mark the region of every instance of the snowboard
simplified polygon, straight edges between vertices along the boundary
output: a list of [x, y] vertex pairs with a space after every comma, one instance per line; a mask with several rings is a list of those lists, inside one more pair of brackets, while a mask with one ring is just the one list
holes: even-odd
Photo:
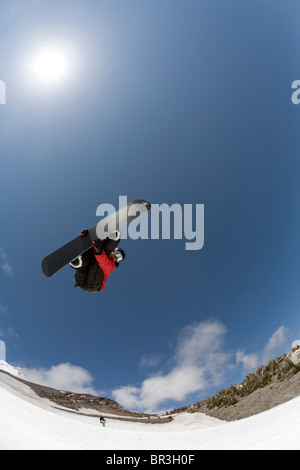
[[42, 270], [45, 276], [49, 278], [59, 271], [61, 269], [93, 246], [93, 242], [99, 239], [104, 239], [110, 234], [124, 226], [130, 223], [130, 222], [151, 209], [151, 204], [144, 200], [137, 199], [137, 200], [132, 201], [117, 211], [103, 219], [94, 226], [85, 232], [84, 236], [80, 235], [48, 255], [42, 261]]

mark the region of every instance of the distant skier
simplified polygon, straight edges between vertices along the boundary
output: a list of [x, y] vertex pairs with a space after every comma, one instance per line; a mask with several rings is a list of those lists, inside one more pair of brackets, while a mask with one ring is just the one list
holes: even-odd
[[[117, 231], [104, 240], [99, 240], [95, 241], [93, 247], [88, 250], [70, 263], [73, 268], [76, 269], [75, 278], [75, 287], [77, 286], [87, 292], [98, 292], [104, 289], [109, 275], [119, 266], [119, 263], [125, 259], [125, 251], [117, 248], [120, 241], [121, 233]], [[85, 230], [79, 234], [84, 237], [88, 231]]]
[[106, 421], [104, 417], [102, 415], [100, 418], [100, 425], [101, 423], [103, 427], [105, 427]]

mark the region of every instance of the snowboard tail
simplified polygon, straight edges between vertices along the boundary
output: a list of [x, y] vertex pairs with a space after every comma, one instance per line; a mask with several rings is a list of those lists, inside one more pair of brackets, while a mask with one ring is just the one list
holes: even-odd
[[42, 271], [46, 277], [50, 277], [81, 254], [88, 250], [93, 245], [93, 241], [89, 234], [84, 237], [79, 236], [74, 239], [66, 244], [47, 256], [42, 260]]
[[89, 230], [85, 236], [78, 236], [72, 240], [45, 257], [42, 261], [42, 270], [45, 276], [49, 278], [69, 263], [89, 249], [93, 246], [93, 242], [99, 239], [104, 239], [114, 231], [130, 223], [130, 222], [151, 209], [151, 204], [143, 200], [134, 200], [119, 210], [109, 216], [104, 218], [97, 224]]

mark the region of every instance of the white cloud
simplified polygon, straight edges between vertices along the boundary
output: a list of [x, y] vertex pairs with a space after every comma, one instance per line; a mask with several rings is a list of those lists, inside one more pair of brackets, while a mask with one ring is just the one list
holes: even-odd
[[[18, 333], [11, 327], [7, 326], [3, 327], [4, 326], [0, 324], [0, 337], [19, 337]], [[4, 304], [0, 304], [0, 315], [3, 319], [5, 315], [7, 318], [9, 315], [9, 311], [8, 307]]]
[[280, 326], [273, 334], [263, 349], [262, 353], [255, 353], [247, 354], [243, 351], [238, 350], [236, 354], [236, 358], [237, 364], [242, 363], [244, 371], [248, 372], [251, 370], [255, 370], [259, 365], [266, 364], [269, 360], [282, 353], [280, 350], [287, 340], [288, 329], [284, 326]]
[[287, 338], [288, 329], [286, 327], [282, 326], [281, 325], [274, 333], [270, 339], [267, 343], [263, 351], [262, 358], [263, 363], [264, 363], [270, 360], [277, 352], [280, 347], [286, 342]]
[[211, 320], [204, 322], [195, 324], [188, 326], [181, 331], [173, 359], [174, 367], [167, 373], [160, 372], [145, 380], [140, 387], [128, 386], [121, 387], [113, 391], [113, 396], [122, 406], [133, 409], [141, 409], [145, 411], [152, 412], [156, 411], [161, 404], [169, 400], [181, 401], [185, 399], [190, 393], [199, 392], [211, 386], [217, 386], [223, 381], [226, 365], [231, 357], [231, 354], [226, 353], [222, 350], [225, 336], [227, 331], [225, 326], [221, 322]]
[[98, 395], [100, 391], [96, 391], [92, 386], [93, 378], [89, 372], [80, 366], [75, 366], [69, 363], [64, 363], [54, 366], [49, 369], [42, 368], [36, 369], [22, 368], [26, 380], [39, 384], [51, 387], [60, 390], [70, 391], [80, 393], [85, 393], [94, 395]]
[[175, 400], [177, 401], [184, 400], [187, 394], [203, 389], [208, 385], [201, 371], [196, 366], [190, 366], [185, 368], [181, 367], [176, 367], [169, 373], [165, 375], [157, 375], [145, 380], [140, 388], [131, 386], [125, 386], [113, 391], [113, 395], [116, 401], [126, 408], [133, 409], [141, 409], [147, 412], [152, 412], [157, 411], [159, 405], [168, 400]]
[[243, 363], [243, 369], [246, 371], [253, 370], [257, 368], [260, 364], [260, 358], [258, 354], [253, 353], [249, 354], [245, 354], [244, 351], [237, 350], [236, 354], [236, 358], [237, 364]]
[[0, 313], [2, 314], [6, 314], [8, 313], [8, 309], [6, 305], [2, 304], [0, 304]]
[[5, 250], [0, 249], [0, 258], [1, 264], [0, 266], [4, 273], [11, 276], [15, 274], [14, 273], [12, 266], [9, 261], [8, 256], [4, 251]]
[[19, 334], [11, 327], [8, 327], [5, 331], [5, 335], [12, 337], [14, 337], [19, 338]]
[[160, 362], [161, 362], [162, 358], [162, 356], [158, 354], [154, 354], [147, 357], [143, 356], [142, 356], [140, 360], [140, 369], [149, 368], [157, 367]]

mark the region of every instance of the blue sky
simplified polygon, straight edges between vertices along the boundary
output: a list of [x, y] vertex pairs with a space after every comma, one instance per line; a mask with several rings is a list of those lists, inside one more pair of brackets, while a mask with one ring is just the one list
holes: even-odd
[[[91, 391], [114, 398], [129, 408], [147, 410], [166, 409], [192, 403], [244, 378], [245, 374], [260, 363], [285, 352], [300, 335], [299, 306], [299, 138], [300, 108], [291, 102], [292, 82], [300, 79], [298, 56], [300, 5], [295, 1], [237, 1], [156, 0], [146, 1], [92, 0], [52, 1], [0, 1], [0, 79], [6, 83], [6, 104], [0, 106], [0, 189], [1, 193], [0, 274], [0, 338], [5, 342], [7, 361], [25, 368], [29, 378], [60, 388]], [[120, 245], [128, 254], [124, 263], [110, 278], [103, 294], [89, 295], [73, 288], [73, 270], [67, 267], [49, 280], [44, 277], [39, 266], [44, 256], [97, 222], [96, 209], [102, 202], [117, 205], [122, 194], [130, 199], [143, 198], [154, 204], [205, 204], [205, 245], [200, 251], [186, 251], [184, 240], [125, 240]], [[62, 51], [69, 65], [64, 78], [47, 84], [29, 66], [42, 48]]]

